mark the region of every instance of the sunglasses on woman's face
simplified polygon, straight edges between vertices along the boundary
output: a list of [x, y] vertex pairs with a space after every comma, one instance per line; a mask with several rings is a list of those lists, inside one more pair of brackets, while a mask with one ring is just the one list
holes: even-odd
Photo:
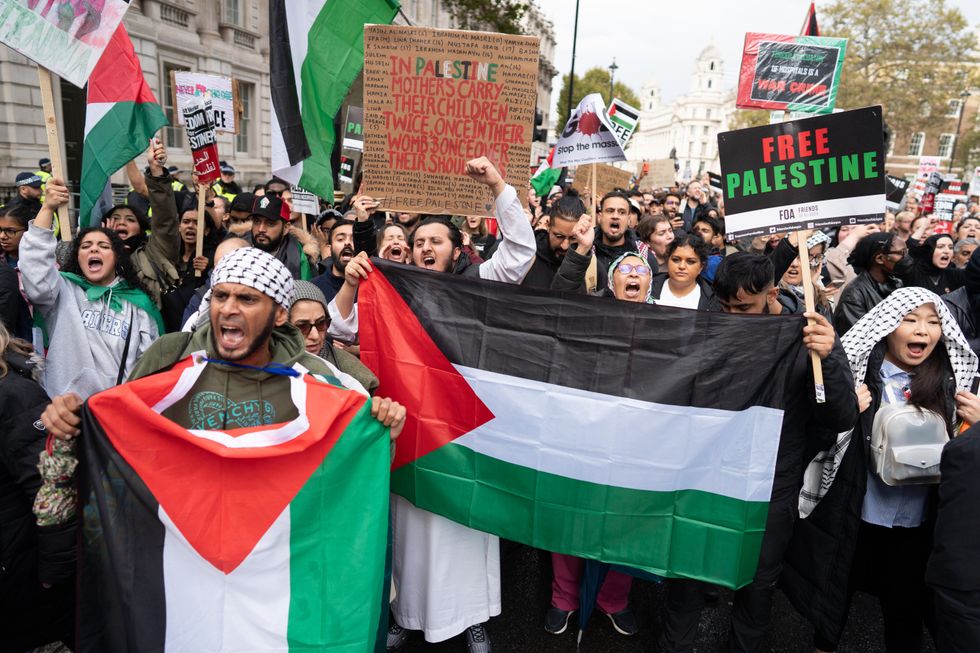
[[617, 268], [620, 273], [625, 274], [630, 274], [634, 272], [641, 276], [648, 276], [651, 271], [650, 267], [640, 264], [635, 265], [627, 263], [620, 263]]
[[324, 317], [315, 322], [301, 321], [294, 323], [294, 326], [300, 330], [304, 337], [309, 336], [311, 329], [316, 328], [321, 335], [327, 330], [329, 323], [326, 317]]

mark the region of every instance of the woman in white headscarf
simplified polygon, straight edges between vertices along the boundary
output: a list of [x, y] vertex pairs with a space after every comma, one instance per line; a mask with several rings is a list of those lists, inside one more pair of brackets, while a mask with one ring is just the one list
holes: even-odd
[[870, 445], [876, 414], [888, 408], [910, 404], [953, 437], [958, 393], [966, 393], [977, 370], [977, 358], [941, 298], [923, 288], [899, 288], [859, 320], [841, 339], [858, 387], [860, 418], [854, 430], [840, 434], [832, 450], [819, 453], [807, 468], [800, 500], [801, 519], [797, 523], [783, 575], [783, 586], [791, 600], [814, 625], [817, 651], [835, 651], [846, 621], [851, 597], [856, 589], [878, 594], [882, 609], [886, 651], [920, 651], [923, 617], [926, 609], [925, 568], [928, 557], [931, 528], [930, 499], [936, 485], [889, 485], [872, 469]]

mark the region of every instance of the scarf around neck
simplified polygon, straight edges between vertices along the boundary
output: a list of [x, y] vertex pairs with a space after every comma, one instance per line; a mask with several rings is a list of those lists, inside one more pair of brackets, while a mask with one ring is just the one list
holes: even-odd
[[[938, 295], [919, 287], [904, 287], [894, 291], [860, 319], [841, 339], [855, 382], [859, 384], [864, 382], [870, 357], [876, 345], [898, 327], [906, 315], [925, 304], [933, 304], [941, 321], [942, 335], [941, 343], [945, 346], [955, 378], [957, 390], [969, 390], [978, 365], [978, 360], [948, 308]], [[799, 497], [799, 511], [802, 518], [807, 517], [830, 489], [853, 434], [853, 429], [839, 433], [835, 445], [828, 450], [818, 453], [806, 468], [803, 485]]]
[[143, 310], [155, 321], [160, 336], [166, 332], [161, 313], [151, 298], [142, 290], [133, 287], [123, 279], [119, 279], [117, 283], [109, 286], [100, 286], [92, 283], [80, 275], [69, 272], [61, 271], [60, 275], [66, 280], [82, 288], [88, 301], [95, 302], [105, 299], [108, 294], [109, 309], [120, 313], [123, 309], [122, 301], [126, 301], [135, 307]]

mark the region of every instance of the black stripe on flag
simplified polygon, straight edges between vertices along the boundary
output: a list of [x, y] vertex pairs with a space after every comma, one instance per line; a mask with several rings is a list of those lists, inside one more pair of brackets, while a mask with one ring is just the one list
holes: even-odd
[[[270, 82], [272, 102], [280, 131], [287, 153], [290, 165], [295, 165], [311, 156], [311, 152], [304, 129], [296, 83], [289, 37], [289, 28], [285, 6], [286, 0], [270, 0], [269, 6], [270, 26]], [[306, 29], [301, 24], [297, 29]]]
[[638, 120], [638, 115], [626, 108], [621, 104], [615, 104], [615, 112], [618, 114], [622, 114], [634, 120]]
[[164, 527], [158, 516], [158, 503], [141, 479], [113, 447], [100, 424], [86, 405], [82, 414], [83, 437], [79, 437], [81, 511], [83, 516], [82, 551], [78, 613], [79, 630], [75, 653], [131, 653], [135, 651], [163, 651], [165, 646], [166, 616], [163, 570]]
[[[598, 393], [672, 405], [741, 410], [753, 405], [781, 408], [788, 399], [783, 393], [798, 391], [801, 368], [807, 369], [802, 342], [802, 316], [737, 315], [640, 304], [613, 299], [554, 292], [427, 271], [386, 261], [373, 260], [448, 360], [454, 364]], [[399, 328], [392, 316], [386, 316], [388, 330]], [[379, 334], [378, 343], [385, 343], [384, 334]]]

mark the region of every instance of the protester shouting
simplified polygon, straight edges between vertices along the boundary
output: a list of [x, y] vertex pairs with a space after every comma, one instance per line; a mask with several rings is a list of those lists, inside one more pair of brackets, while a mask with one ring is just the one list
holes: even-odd
[[635, 231], [628, 228], [628, 222], [631, 211], [630, 197], [622, 191], [610, 191], [600, 200], [597, 217], [598, 222], [597, 231], [593, 248], [595, 254], [598, 273], [597, 285], [600, 289], [608, 286], [607, 272], [614, 260], [626, 252], [638, 252], [647, 259], [647, 265], [656, 273], [658, 269], [655, 258], [650, 252], [649, 246], [639, 239]]
[[353, 230], [357, 223], [346, 219], [340, 219], [335, 222], [327, 235], [327, 239], [330, 249], [330, 255], [321, 264], [324, 272], [310, 280], [320, 289], [327, 301], [331, 301], [344, 283], [345, 276], [344, 271], [346, 266], [355, 255], [354, 234]]
[[43, 385], [51, 396], [72, 391], [84, 397], [118, 384], [139, 358], [164, 331], [161, 314], [138, 278], [122, 242], [114, 232], [104, 228], [81, 229], [72, 242], [68, 264], [59, 274], [54, 265], [56, 241], [51, 227], [55, 211], [68, 202], [69, 192], [63, 181], [53, 178], [48, 182], [45, 204], [23, 239], [24, 250], [21, 260], [24, 288], [28, 299], [40, 315], [49, 342]]
[[[944, 439], [953, 434], [957, 391], [967, 391], [977, 369], [977, 358], [939, 296], [918, 287], [899, 288], [858, 321], [842, 339], [854, 377], [862, 382], [857, 391], [861, 414], [855, 428], [842, 431], [833, 446], [809, 463], [799, 509], [809, 517], [797, 523], [783, 586], [796, 607], [815, 627], [815, 646], [820, 651], [836, 651], [855, 590], [869, 591], [877, 595], [881, 604], [886, 650], [890, 653], [920, 650], [927, 605], [925, 574], [932, 528], [931, 505], [935, 487], [929, 479], [916, 480], [915, 474], [929, 472], [919, 461], [934, 456], [936, 468], [942, 444], [935, 443], [935, 428]], [[901, 447], [914, 448], [914, 461], [901, 454]], [[879, 459], [871, 450], [872, 439], [880, 445]], [[900, 409], [907, 404], [917, 409], [903, 414]]]
[[[762, 651], [768, 629], [773, 592], [782, 570], [784, 553], [793, 531], [805, 455], [832, 442], [835, 434], [851, 428], [857, 418], [857, 403], [851, 374], [844, 351], [828, 321], [817, 312], [791, 317], [800, 320], [804, 346], [786, 376], [778, 381], [785, 384], [787, 394], [766, 527], [755, 577], [751, 583], [735, 592], [728, 646], [729, 651]], [[739, 252], [726, 257], [719, 266], [713, 288], [724, 312], [739, 314], [784, 314], [774, 282], [774, 268], [771, 260], [762, 255]], [[697, 581], [678, 579], [668, 581], [667, 607], [661, 640], [661, 650], [683, 652], [692, 650], [707, 586]], [[824, 378], [825, 403], [816, 403], [810, 352], [818, 354]], [[811, 326], [802, 321], [802, 316], [814, 320]]]
[[792, 232], [776, 246], [771, 254], [782, 298], [792, 300], [801, 306], [805, 305], [805, 291], [798, 247], [799, 232], [806, 238], [805, 244], [807, 248], [811, 288], [813, 292], [816, 309], [827, 317], [831, 318], [833, 311], [833, 302], [840, 285], [835, 283], [828, 287], [824, 285], [823, 277], [825, 254], [830, 243], [830, 237], [820, 231]]
[[407, 263], [410, 255], [410, 248], [408, 244], [409, 233], [401, 224], [393, 223], [384, 226], [379, 232], [377, 245], [379, 257], [390, 261], [401, 263]]
[[549, 229], [535, 231], [537, 249], [534, 262], [521, 284], [525, 286], [537, 288], [551, 288], [560, 267], [567, 254], [574, 245], [574, 229], [579, 220], [585, 212], [585, 206], [577, 194], [566, 193], [560, 200], [553, 203], [549, 212], [550, 218]]
[[685, 234], [673, 240], [668, 246], [666, 271], [653, 276], [652, 294], [655, 304], [698, 310], [719, 310], [710, 284], [702, 277], [708, 262], [709, 251], [708, 246], [699, 236]]
[[935, 234], [925, 238], [925, 230], [921, 225], [906, 242], [909, 254], [912, 258], [914, 265], [904, 275], [900, 275], [905, 286], [918, 286], [940, 295], [949, 293], [961, 287], [964, 282], [964, 272], [953, 265], [953, 238], [947, 234]]

